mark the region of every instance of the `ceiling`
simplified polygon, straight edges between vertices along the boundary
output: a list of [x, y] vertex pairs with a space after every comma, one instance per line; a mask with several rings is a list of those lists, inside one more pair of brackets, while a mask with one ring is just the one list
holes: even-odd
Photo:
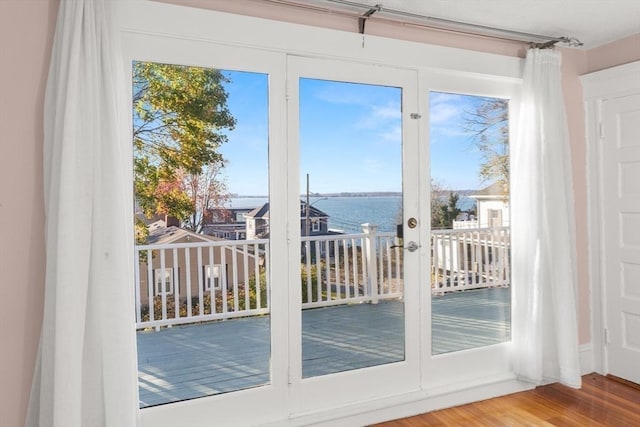
[[[352, 3], [366, 4], [373, 6], [379, 4], [385, 9], [414, 13], [415, 14], [522, 32], [560, 37], [575, 37], [585, 44], [583, 48], [590, 49], [633, 34], [640, 33], [640, 0], [352, 0]], [[342, 5], [329, 0], [307, 0], [303, 2], [330, 8], [363, 12], [367, 10]]]

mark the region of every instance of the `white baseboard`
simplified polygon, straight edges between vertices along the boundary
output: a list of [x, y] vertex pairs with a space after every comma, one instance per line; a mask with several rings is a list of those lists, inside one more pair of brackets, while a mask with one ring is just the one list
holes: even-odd
[[482, 383], [461, 385], [457, 390], [448, 387], [446, 391], [442, 390], [426, 390], [364, 403], [357, 403], [339, 408], [291, 418], [283, 422], [276, 423], [280, 426], [348, 427], [363, 426], [395, 419], [407, 417], [436, 410], [455, 406], [532, 389], [533, 385], [516, 380], [511, 374], [491, 379], [485, 378]]
[[581, 372], [582, 375], [588, 374], [596, 371], [595, 367], [594, 356], [594, 351], [592, 343], [588, 343], [580, 346], [579, 351], [579, 356]]
[[[361, 426], [401, 418], [505, 395], [535, 388], [532, 384], [519, 381], [512, 375], [503, 375], [492, 378], [479, 379], [472, 383], [454, 385], [444, 388], [425, 390], [368, 402], [353, 403], [339, 408], [292, 417], [271, 425], [294, 427], [303, 426], [326, 427], [346, 427]], [[582, 375], [595, 372], [594, 353], [592, 342], [580, 346], [579, 350], [580, 370]]]

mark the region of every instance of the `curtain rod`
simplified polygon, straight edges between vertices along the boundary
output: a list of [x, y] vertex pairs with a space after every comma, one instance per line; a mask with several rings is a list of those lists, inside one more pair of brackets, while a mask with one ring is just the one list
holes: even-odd
[[307, 1], [303, 2], [295, 0], [265, 0], [274, 3], [278, 3], [301, 8], [337, 13], [358, 18], [360, 33], [364, 34], [365, 22], [375, 14], [384, 14], [404, 18], [409, 20], [387, 19], [404, 24], [450, 31], [514, 41], [530, 43], [533, 47], [542, 48], [549, 48], [558, 43], [562, 43], [572, 47], [578, 47], [584, 45], [578, 38], [566, 36], [552, 36], [518, 31], [447, 19], [387, 8], [381, 4], [371, 5], [348, 0], [322, 0], [322, 2], [331, 3], [353, 8], [362, 9], [363, 13], [359, 15], [355, 15], [344, 10], [337, 10], [320, 6], [321, 1], [315, 0], [311, 2]]

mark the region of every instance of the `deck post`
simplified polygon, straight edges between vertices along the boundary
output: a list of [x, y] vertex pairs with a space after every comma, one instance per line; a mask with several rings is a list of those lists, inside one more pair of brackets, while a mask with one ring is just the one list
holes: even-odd
[[362, 225], [364, 235], [364, 254], [366, 262], [368, 277], [367, 276], [366, 291], [368, 296], [373, 304], [378, 304], [378, 283], [377, 260], [376, 239], [377, 225], [366, 223]]

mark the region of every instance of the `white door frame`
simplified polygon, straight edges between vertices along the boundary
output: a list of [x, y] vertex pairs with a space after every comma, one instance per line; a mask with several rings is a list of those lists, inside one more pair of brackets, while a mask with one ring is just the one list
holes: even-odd
[[586, 127], [587, 159], [588, 218], [589, 266], [589, 280], [591, 295], [591, 324], [592, 358], [583, 361], [582, 371], [593, 370], [601, 374], [608, 374], [607, 350], [605, 343], [606, 311], [607, 296], [606, 281], [604, 277], [603, 237], [605, 232], [603, 221], [602, 192], [601, 136], [602, 128], [602, 105], [605, 100], [640, 93], [640, 61], [580, 76], [584, 92]]
[[[509, 377], [511, 368], [511, 341], [494, 345], [438, 355], [432, 355], [431, 342], [431, 290], [422, 286], [423, 313], [422, 324], [429, 325], [423, 336], [422, 349], [423, 359], [422, 378], [423, 388], [435, 393], [483, 382], [488, 377]], [[507, 81], [469, 75], [462, 78], [454, 78], [446, 71], [433, 71], [420, 74], [420, 106], [425, 105], [426, 126], [429, 127], [429, 92], [449, 93], [509, 99], [509, 134], [515, 137], [519, 108], [519, 80]], [[430, 181], [429, 150], [430, 139], [426, 131], [427, 137], [421, 141], [421, 147], [424, 152], [421, 159], [421, 169], [429, 171], [429, 175], [426, 179]], [[421, 208], [425, 212], [430, 212], [430, 200], [424, 197]], [[429, 226], [420, 231], [427, 234], [422, 237], [423, 241], [429, 241]], [[423, 263], [430, 270], [430, 258], [428, 254]]]
[[[387, 394], [397, 394], [420, 390], [420, 365], [419, 340], [421, 333], [419, 313], [419, 255], [428, 249], [428, 239], [421, 249], [413, 253], [405, 251], [403, 267], [404, 295], [404, 360], [397, 362], [333, 374], [302, 379], [301, 324], [301, 294], [299, 265], [291, 262], [289, 275], [290, 345], [290, 400], [293, 413], [302, 413], [333, 405], [339, 406], [349, 402], [361, 402], [381, 396], [381, 384]], [[414, 70], [342, 61], [295, 56], [288, 56], [287, 75], [289, 162], [289, 217], [299, 217], [299, 195], [304, 191], [299, 186], [300, 169], [297, 161], [300, 157], [299, 130], [299, 78], [308, 78], [402, 88], [402, 172], [403, 212], [405, 217], [421, 218], [418, 203], [420, 191], [428, 192], [421, 183], [425, 181], [418, 166], [419, 132], [420, 121], [410, 117], [412, 113], [418, 113], [418, 72]], [[291, 222], [289, 229], [289, 259], [299, 258], [300, 250], [299, 223]], [[419, 227], [412, 229], [405, 227], [405, 241], [413, 240], [420, 243]]]
[[[337, 31], [190, 8], [149, 1], [113, 2], [121, 35], [140, 39], [140, 50], [147, 49], [146, 43], [155, 38], [162, 40], [163, 48], [174, 45], [171, 62], [207, 66], [212, 63], [219, 67], [239, 69], [228, 64], [246, 62], [256, 52], [269, 64], [277, 78], [270, 81], [270, 120], [275, 120], [270, 136], [270, 167], [294, 154], [282, 141], [287, 141], [285, 89], [286, 56], [295, 55], [352, 63], [358, 67], [380, 66], [415, 71], [418, 77], [418, 101], [422, 115], [419, 132], [427, 134], [428, 91], [433, 90], [512, 98], [506, 93], [519, 86], [524, 62], [518, 58]], [[508, 361], [508, 344], [450, 355], [430, 356], [429, 334], [420, 332], [419, 349], [407, 349], [407, 372], [417, 373], [416, 378], [408, 380], [406, 391], [381, 389], [380, 395], [354, 404], [336, 403], [320, 408], [306, 408], [311, 412], [292, 419], [293, 409], [289, 397], [288, 373], [289, 357], [288, 327], [290, 318], [288, 297], [281, 288], [272, 294], [272, 384], [268, 386], [144, 409], [141, 413], [142, 426], [165, 426], [174, 425], [207, 426], [224, 411], [225, 422], [240, 425], [271, 422], [275, 425], [305, 425], [312, 421], [344, 420], [344, 425], [363, 424], [486, 398], [522, 389], [521, 385], [514, 381]], [[273, 252], [287, 253], [293, 246], [286, 240], [300, 231], [286, 224], [286, 217], [294, 217], [287, 199], [293, 197], [287, 167], [272, 171], [271, 194], [280, 211], [281, 223], [271, 225], [280, 229], [280, 237], [271, 241]], [[427, 285], [413, 295], [421, 302], [421, 309], [414, 303], [410, 317], [425, 326], [430, 318], [430, 291]], [[421, 137], [418, 175], [423, 183], [429, 182], [428, 155], [428, 139]], [[430, 209], [428, 196], [417, 202], [422, 224]], [[419, 250], [421, 275], [428, 270], [428, 250]], [[420, 227], [417, 242], [429, 242], [429, 227]], [[225, 59], [217, 63], [212, 45], [225, 51]], [[285, 278], [292, 273], [283, 269], [271, 271], [272, 277]], [[491, 368], [486, 370], [479, 360], [492, 362]], [[490, 359], [494, 351], [504, 354], [498, 359]], [[162, 60], [154, 56], [138, 60]], [[446, 376], [444, 368], [455, 374]], [[516, 122], [513, 109], [511, 124]], [[416, 390], [413, 380], [419, 382]]]

